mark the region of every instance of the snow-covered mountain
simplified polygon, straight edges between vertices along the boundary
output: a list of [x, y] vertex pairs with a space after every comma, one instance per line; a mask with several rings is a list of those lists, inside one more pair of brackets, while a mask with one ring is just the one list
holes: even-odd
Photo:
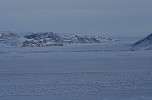
[[62, 36], [62, 39], [63, 43], [100, 43], [106, 41], [119, 41], [116, 39], [109, 38], [97, 36], [82, 36], [75, 34], [77, 35], [66, 35]]
[[133, 49], [141, 49], [152, 50], [152, 32], [151, 34], [144, 38], [138, 41], [134, 44], [133, 45]]
[[25, 35], [25, 37], [24, 35], [25, 41], [24, 40], [21, 46], [24, 47], [35, 47], [50, 46], [61, 46], [64, 44], [61, 44], [62, 40], [60, 36], [52, 32], [48, 32], [44, 33], [34, 33], [29, 35]]
[[26, 47], [34, 47], [51, 46], [63, 46], [63, 44], [68, 43], [96, 43], [100, 43], [104, 41], [118, 41], [115, 39], [102, 37], [96, 36], [88, 36], [72, 35], [61, 35], [51, 32], [34, 33], [24, 35], [20, 36], [17, 34], [16, 34], [9, 32], [1, 32], [0, 35], [0, 43], [1, 43], [13, 46]]
[[12, 33], [8, 31], [9, 32], [0, 32], [0, 40], [4, 40], [8, 39], [17, 38], [19, 36], [16, 34]]
[[100, 43], [101, 42], [98, 38], [85, 36], [73, 35], [75, 36], [65, 36], [62, 38], [64, 43]]
[[19, 40], [17, 40], [21, 37], [20, 36], [11, 32], [7, 31], [8, 32], [0, 32], [0, 43], [8, 45], [15, 46], [19, 44]]

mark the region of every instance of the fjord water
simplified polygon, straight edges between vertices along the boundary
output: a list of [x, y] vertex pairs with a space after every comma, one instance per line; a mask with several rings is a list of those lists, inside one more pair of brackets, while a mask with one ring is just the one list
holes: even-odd
[[131, 43], [127, 42], [117, 41], [119, 42], [105, 42], [97, 44], [66, 44], [60, 47], [36, 47], [32, 48], [8, 47], [1, 47], [0, 52], [0, 100], [51, 100], [68, 100], [66, 99], [73, 100], [152, 100], [152, 75], [151, 71], [152, 69], [151, 65], [152, 55], [150, 50], [130, 51], [130, 47]]

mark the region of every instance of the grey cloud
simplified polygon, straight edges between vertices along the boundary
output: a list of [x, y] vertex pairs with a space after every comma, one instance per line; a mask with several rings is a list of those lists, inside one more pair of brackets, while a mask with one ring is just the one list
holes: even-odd
[[119, 33], [119, 35], [123, 35], [129, 32], [131, 36], [133, 32], [134, 34], [151, 32], [152, 31], [150, 26], [152, 26], [152, 13], [151, 9], [152, 1], [150, 0], [96, 0], [0, 0], [0, 29], [1, 31], [5, 30], [16, 31], [45, 31], [68, 32], [79, 32], [84, 33], [82, 32], [101, 33], [109, 33], [107, 34]]

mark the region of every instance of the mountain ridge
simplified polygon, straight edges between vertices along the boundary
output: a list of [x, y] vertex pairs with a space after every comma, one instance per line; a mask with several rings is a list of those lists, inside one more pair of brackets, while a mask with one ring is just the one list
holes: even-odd
[[25, 34], [20, 36], [20, 35], [10, 32], [0, 32], [0, 43], [2, 43], [7, 44], [12, 46], [27, 47], [35, 47], [52, 46], [62, 46], [66, 43], [70, 44], [75, 43], [100, 43], [104, 41], [119, 41], [116, 39], [108, 38], [96, 36], [81, 36], [77, 34], [73, 35], [61, 35], [51, 32], [46, 32], [34, 33], [36, 32], [29, 34]]

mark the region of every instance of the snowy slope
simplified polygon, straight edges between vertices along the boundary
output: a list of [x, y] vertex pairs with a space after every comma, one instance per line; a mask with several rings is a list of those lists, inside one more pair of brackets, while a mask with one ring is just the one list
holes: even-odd
[[146, 37], [140, 40], [133, 45], [134, 47], [132, 48], [137, 49], [141, 49], [152, 50], [152, 34], [151, 34]]

